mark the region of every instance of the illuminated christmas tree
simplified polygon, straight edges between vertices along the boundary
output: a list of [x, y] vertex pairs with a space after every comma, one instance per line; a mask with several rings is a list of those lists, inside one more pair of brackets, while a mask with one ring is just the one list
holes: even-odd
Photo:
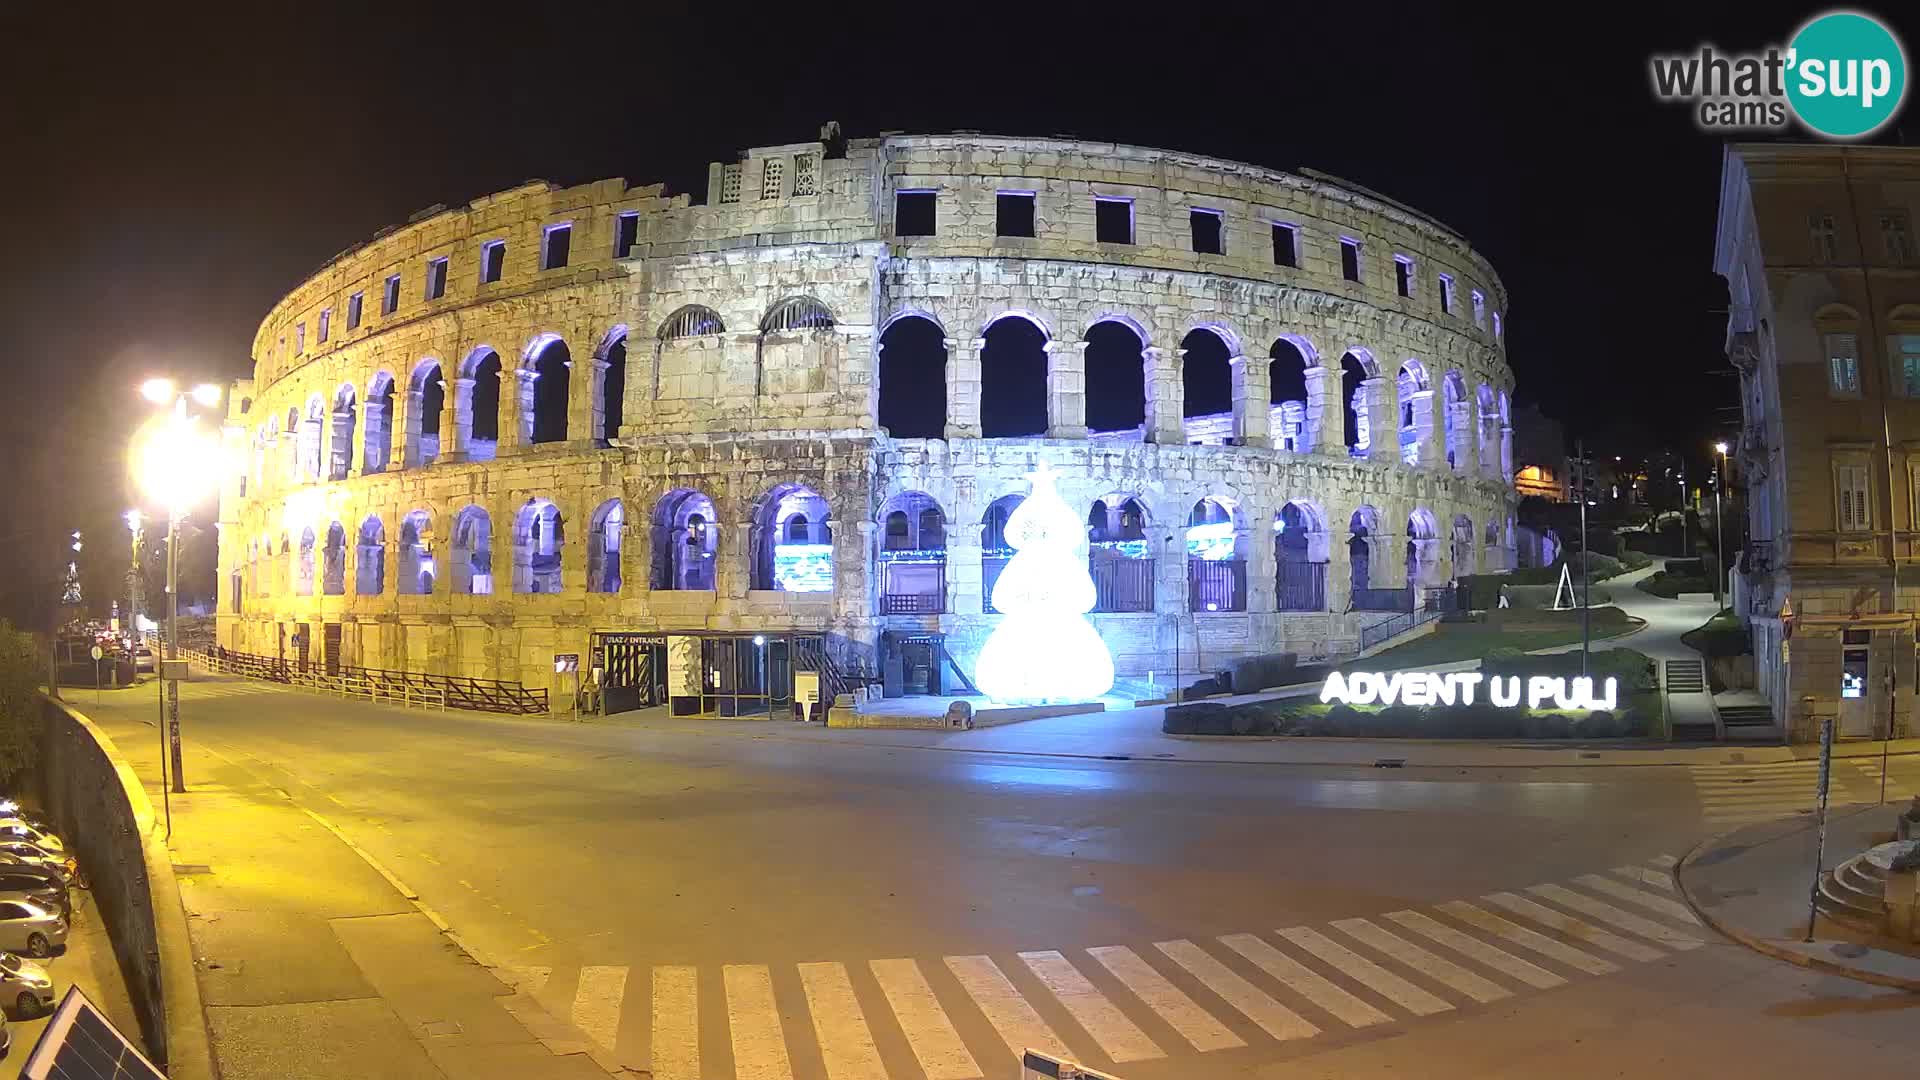
[[1016, 551], [1001, 573], [992, 591], [993, 606], [1005, 616], [984, 645], [976, 668], [980, 689], [995, 702], [1026, 704], [1087, 701], [1106, 693], [1113, 685], [1115, 671], [1106, 645], [1084, 614], [1095, 606], [1096, 592], [1087, 565], [1085, 525], [1057, 493], [1054, 474], [1044, 462], [1029, 476], [1033, 491], [1011, 514], [1004, 529], [1005, 542]]

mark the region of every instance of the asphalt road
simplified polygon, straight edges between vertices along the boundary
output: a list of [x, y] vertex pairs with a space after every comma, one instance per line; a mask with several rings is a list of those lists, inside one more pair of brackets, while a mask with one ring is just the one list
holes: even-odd
[[[841, 1077], [1011, 1075], [1003, 1042], [1056, 1040], [1077, 1057], [1128, 1078], [1239, 1076], [1442, 1076], [1799, 1075], [1837, 1062], [1905, 1075], [1920, 1050], [1919, 1001], [1766, 961], [1659, 907], [1661, 865], [1715, 830], [1689, 768], [1395, 769], [1123, 761], [958, 752], [797, 739], [772, 722], [598, 722], [407, 712], [244, 684], [212, 683], [190, 689], [187, 735], [287, 790], [404, 878], [502, 973], [607, 1046], [618, 1060], [657, 1076]], [[152, 745], [151, 703], [113, 698], [94, 712], [125, 746]]]

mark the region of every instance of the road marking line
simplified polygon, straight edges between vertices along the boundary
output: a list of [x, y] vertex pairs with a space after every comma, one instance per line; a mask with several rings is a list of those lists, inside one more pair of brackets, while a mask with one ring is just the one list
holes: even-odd
[[1545, 989], [1565, 985], [1568, 980], [1548, 970], [1457, 930], [1417, 911], [1405, 910], [1388, 913], [1385, 917], [1403, 927], [1537, 989]]
[[[1453, 901], [1438, 906], [1439, 910], [1475, 927], [1542, 954], [1589, 974], [1604, 975], [1620, 971], [1618, 965], [1569, 946], [1562, 942], [1463, 901]], [[1567, 933], [1561, 922], [1572, 924], [1578, 921], [1509, 894], [1493, 894], [1486, 898], [1520, 914], [1528, 914], [1522, 907], [1506, 904], [1506, 900], [1535, 909], [1547, 918], [1536, 920]], [[1664, 954], [1636, 943], [1614, 938], [1628, 955], [1643, 953], [1635, 958], [1643, 960], [1657, 959]], [[1611, 934], [1580, 924], [1593, 934], [1612, 938]]]
[[946, 956], [945, 963], [1018, 1059], [1028, 1047], [1061, 1057], [1073, 1057], [1065, 1045], [988, 956]]
[[872, 960], [869, 965], [928, 1080], [974, 1080], [983, 1075], [953, 1027], [915, 961], [908, 959]]
[[769, 969], [766, 965], [723, 965], [723, 979], [736, 1076], [740, 1080], [792, 1080], [792, 1073]]
[[1454, 1009], [1452, 1004], [1392, 973], [1308, 927], [1296, 927], [1277, 931], [1283, 937], [1314, 955], [1356, 981], [1360, 982], [1414, 1014], [1423, 1016]]
[[1221, 942], [1257, 966], [1265, 973], [1352, 1027], [1364, 1027], [1392, 1021], [1390, 1016], [1330, 981], [1253, 933], [1222, 936]]
[[1129, 948], [1122, 946], [1089, 948], [1087, 952], [1200, 1052], [1244, 1046], [1244, 1042]]
[[1597, 874], [1586, 874], [1575, 878], [1577, 882], [1595, 890], [1638, 905], [1681, 922], [1697, 926], [1701, 924], [1697, 916], [1685, 905], [1672, 899], [1629, 886]]
[[701, 1080], [698, 1023], [698, 991], [697, 968], [690, 966], [663, 966], [652, 969], [652, 1013], [651, 1074], [654, 1080]]
[[1309, 1038], [1320, 1033], [1318, 1028], [1274, 999], [1190, 941], [1175, 940], [1156, 943], [1156, 948], [1203, 983], [1209, 990], [1231, 1005], [1277, 1040]]
[[1670, 893], [1675, 891], [1676, 887], [1671, 874], [1666, 872], [1633, 866], [1614, 867], [1613, 872], [1633, 882], [1650, 885]]
[[1335, 921], [1331, 924], [1341, 931], [1409, 967], [1481, 1003], [1485, 1003], [1513, 996], [1511, 992], [1498, 984], [1429, 951], [1366, 919], [1355, 918]]
[[1679, 861], [1677, 857], [1667, 854], [1660, 854], [1647, 861], [1651, 864], [1665, 869], [1671, 869], [1677, 866]]
[[1530, 886], [1527, 891], [1551, 900], [1600, 921], [1679, 950], [1688, 950], [1700, 947], [1704, 942], [1699, 939], [1606, 903], [1554, 884]]
[[504, 975], [503, 981], [514, 987], [517, 992], [535, 996], [546, 987], [552, 971], [551, 966], [504, 966], [500, 970]]
[[1484, 899], [1569, 937], [1627, 958], [1642, 961], [1660, 960], [1665, 954], [1654, 948], [1617, 935], [1515, 894], [1500, 892], [1486, 895]]
[[886, 1072], [846, 970], [840, 962], [798, 963], [797, 968], [804, 988], [823, 1060], [829, 1080], [869, 1080], [886, 1077]]
[[587, 966], [581, 968], [571, 1014], [571, 1022], [596, 1043], [610, 1051], [615, 1049], [629, 968], [622, 966]]
[[1018, 953], [1019, 957], [1114, 1062], [1122, 1063], [1165, 1057], [1163, 1051], [1059, 952], [1049, 950]]

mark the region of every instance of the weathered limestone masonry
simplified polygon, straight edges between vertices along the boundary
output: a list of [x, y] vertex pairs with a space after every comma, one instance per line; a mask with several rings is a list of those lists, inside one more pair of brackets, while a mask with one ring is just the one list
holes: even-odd
[[[1027, 491], [1025, 475], [1044, 459], [1064, 474], [1061, 493], [1081, 506], [1133, 504], [1133, 552], [1149, 552], [1151, 607], [1095, 614], [1122, 674], [1169, 671], [1282, 648], [1318, 655], [1348, 651], [1377, 612], [1351, 610], [1357, 592], [1443, 585], [1458, 574], [1511, 567], [1513, 538], [1503, 286], [1467, 242], [1417, 212], [1334, 179], [1130, 146], [953, 134], [762, 147], [710, 168], [707, 204], [613, 179], [565, 189], [537, 182], [417, 218], [337, 257], [270, 311], [254, 341], [255, 373], [232, 393], [226, 438], [246, 467], [222, 492], [220, 642], [232, 649], [293, 657], [303, 636], [312, 660], [517, 680], [570, 699], [551, 671], [554, 652], [586, 652], [595, 631], [822, 632], [846, 662], [870, 665], [882, 630], [940, 631], [965, 668], [993, 625], [982, 557], [993, 500]], [[986, 439], [989, 333], [1004, 319], [1026, 320], [1043, 338], [1045, 432]], [[945, 398], [945, 428], [898, 439], [883, 426], [882, 349], [896, 325], [927, 319], [945, 346], [944, 369], [921, 373]], [[1145, 421], [1131, 431], [1090, 431], [1088, 334], [1101, 322], [1124, 325], [1140, 342]], [[1203, 501], [1229, 519], [1245, 585], [1215, 610], [1191, 611], [1185, 528], [1205, 520]], [[889, 514], [912, 503], [916, 548], [945, 550], [934, 593], [906, 606], [888, 601]], [[1231, 372], [1232, 412], [1186, 416], [1187, 360], [1199, 332], [1217, 337]], [[772, 569], [774, 543], [831, 543], [831, 591], [794, 591]], [[1031, 198], [1032, 235], [1002, 235], [1001, 197]], [[900, 207], [932, 196], [931, 235], [901, 235]], [[1127, 237], [1102, 239], [1099, 203], [1125, 202]], [[1200, 241], [1201, 215], [1219, 216], [1219, 254]], [[1282, 551], [1281, 513], [1307, 538]]]

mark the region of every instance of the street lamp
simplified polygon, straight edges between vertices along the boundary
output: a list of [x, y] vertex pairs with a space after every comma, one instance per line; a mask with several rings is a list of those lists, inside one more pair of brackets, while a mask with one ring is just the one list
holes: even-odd
[[1724, 468], [1729, 446], [1726, 441], [1718, 441], [1713, 445], [1717, 455], [1715, 482], [1716, 560], [1715, 592], [1716, 600], [1720, 607], [1724, 608], [1723, 584], [1725, 572], [1724, 559], [1724, 543], [1721, 504], [1721, 489], [1724, 484]]
[[[135, 432], [129, 459], [138, 487], [149, 499], [165, 507], [167, 515], [167, 608], [165, 654], [168, 660], [178, 660], [177, 612], [178, 524], [188, 509], [210, 493], [217, 479], [221, 453], [219, 437], [188, 414], [188, 399], [208, 408], [218, 403], [221, 389], [208, 383], [183, 391], [170, 379], [154, 378], [142, 383], [139, 393], [151, 403], [172, 407], [153, 416]], [[179, 720], [178, 680], [164, 680], [168, 690], [167, 733], [173, 792], [184, 792]], [[130, 526], [138, 522], [137, 515], [129, 514]]]

